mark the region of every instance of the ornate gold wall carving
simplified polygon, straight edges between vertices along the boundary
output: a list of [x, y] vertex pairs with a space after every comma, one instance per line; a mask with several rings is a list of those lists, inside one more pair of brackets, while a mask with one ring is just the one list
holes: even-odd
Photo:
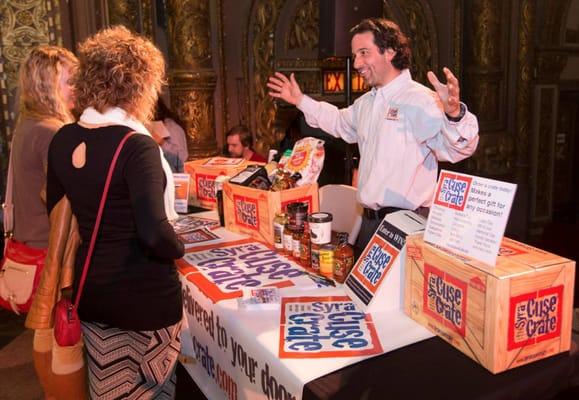
[[108, 25], [123, 25], [132, 30], [140, 33], [150, 38], [153, 36], [153, 28], [152, 26], [153, 20], [152, 1], [148, 0], [107, 0], [108, 14]]
[[549, 87], [540, 89], [539, 98], [539, 104], [538, 108], [539, 114], [537, 132], [537, 149], [536, 153], [537, 159], [533, 161], [536, 169], [534, 175], [536, 179], [533, 186], [535, 198], [532, 213], [533, 219], [546, 219], [550, 217], [552, 209], [554, 162], [554, 130], [555, 120], [554, 105], [557, 101], [556, 97], [557, 93], [554, 87]]
[[172, 107], [183, 121], [188, 140], [188, 145], [190, 158], [196, 158], [214, 155], [218, 152], [215, 131], [214, 93], [216, 86], [217, 77], [213, 68], [211, 52], [211, 20], [209, 4], [209, 0], [167, 0], [169, 57], [171, 69], [169, 73], [170, 90], [172, 103]]
[[409, 31], [409, 37], [412, 38], [412, 65], [411, 69], [414, 79], [422, 83], [427, 84], [426, 74], [429, 70], [438, 71], [437, 34], [434, 23], [432, 11], [428, 2], [423, 0], [406, 0], [399, 2], [399, 6], [405, 18]]
[[499, 0], [475, 0], [472, 4], [470, 31], [471, 43], [467, 44], [470, 48], [465, 77], [467, 81], [467, 93], [470, 102], [469, 106], [478, 116], [484, 128], [505, 129], [505, 123], [506, 81], [503, 56], [504, 48], [500, 43], [503, 36], [502, 25], [508, 20], [503, 12], [505, 8]]
[[21, 62], [32, 47], [42, 44], [49, 44], [62, 45], [62, 31], [59, 4], [59, 0], [1, 0], [0, 5], [0, 111], [0, 151], [2, 155], [0, 159], [0, 191], [4, 194], [4, 181], [6, 174], [8, 141], [10, 141], [15, 120], [16, 98], [16, 90], [18, 83], [18, 72]]
[[529, 144], [531, 109], [531, 97], [533, 65], [533, 40], [535, 12], [535, 2], [532, 0], [521, 0], [520, 5], [518, 35], [518, 50], [517, 54], [518, 66], [518, 74], [516, 104], [516, 136], [517, 182], [526, 182], [528, 179], [529, 163]]
[[303, 0], [296, 9], [297, 11], [293, 18], [290, 30], [286, 38], [286, 48], [291, 50], [304, 48], [312, 50], [317, 49], [319, 38], [319, 0]]
[[268, 94], [268, 90], [266, 84], [269, 77], [273, 74], [274, 58], [274, 42], [275, 28], [279, 17], [279, 13], [286, 0], [257, 0], [252, 7], [253, 28], [253, 34], [250, 46], [253, 63], [253, 71], [251, 79], [254, 90], [255, 117], [256, 127], [256, 150], [263, 155], [276, 143], [275, 133], [273, 128], [276, 112], [276, 106]]
[[397, 23], [405, 34], [411, 39], [412, 53], [411, 72], [414, 79], [424, 84], [429, 84], [425, 74], [430, 70], [438, 71], [437, 33], [434, 21], [433, 13], [428, 1], [422, 0], [411, 0], [389, 1], [384, 0], [383, 5], [383, 16]]

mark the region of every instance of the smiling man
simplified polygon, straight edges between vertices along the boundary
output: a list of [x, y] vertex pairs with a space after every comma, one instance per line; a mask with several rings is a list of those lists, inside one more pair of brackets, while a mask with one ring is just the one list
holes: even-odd
[[278, 72], [269, 79], [270, 96], [281, 99], [298, 107], [304, 114], [309, 125], [323, 130], [350, 143], [358, 143], [361, 154], [358, 179], [358, 200], [364, 207], [363, 224], [356, 243], [358, 251], [363, 249], [386, 214], [402, 209], [415, 210], [423, 215], [427, 213], [434, 195], [437, 177], [438, 161], [458, 162], [470, 156], [475, 150], [478, 143], [478, 121], [459, 100], [459, 82], [451, 71], [444, 67], [447, 84], [442, 84], [432, 72], [428, 72], [428, 78], [436, 92], [412, 80], [410, 73], [411, 51], [408, 39], [392, 21], [380, 18], [365, 19], [352, 29], [352, 54], [355, 68], [372, 89], [359, 98], [349, 107], [341, 110], [329, 103], [316, 101], [303, 94], [292, 73], [289, 78]]

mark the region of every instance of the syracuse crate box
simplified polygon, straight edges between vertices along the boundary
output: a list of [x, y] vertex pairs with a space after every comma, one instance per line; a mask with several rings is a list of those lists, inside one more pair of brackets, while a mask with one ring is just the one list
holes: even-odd
[[452, 254], [424, 242], [423, 233], [407, 236], [407, 248], [404, 307], [406, 314], [494, 373], [500, 372], [565, 351], [570, 349], [575, 262], [507, 238], [503, 239], [495, 267], [491, 267], [472, 259]]
[[215, 181], [216, 177], [222, 175], [231, 176], [235, 175], [247, 167], [248, 163], [245, 159], [239, 158], [214, 157], [210, 158], [202, 159], [186, 162], [184, 168], [186, 173], [190, 174], [190, 195], [189, 200], [190, 204], [204, 208], [213, 209], [217, 207], [215, 195]]
[[226, 182], [223, 186], [224, 212], [226, 228], [232, 231], [246, 234], [256, 239], [269, 244], [273, 244], [273, 220], [276, 214], [285, 209], [290, 202], [308, 202], [308, 214], [319, 210], [317, 183], [277, 192], [251, 188]]

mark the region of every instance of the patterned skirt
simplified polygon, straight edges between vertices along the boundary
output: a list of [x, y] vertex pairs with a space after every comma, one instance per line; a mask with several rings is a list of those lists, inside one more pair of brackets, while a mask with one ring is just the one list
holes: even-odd
[[127, 331], [99, 323], [82, 322], [82, 328], [87, 356], [87, 363], [89, 378], [89, 391], [91, 399], [107, 400], [111, 399], [174, 399], [175, 390], [176, 364], [180, 350], [180, 332], [181, 322], [163, 329], [151, 331]]

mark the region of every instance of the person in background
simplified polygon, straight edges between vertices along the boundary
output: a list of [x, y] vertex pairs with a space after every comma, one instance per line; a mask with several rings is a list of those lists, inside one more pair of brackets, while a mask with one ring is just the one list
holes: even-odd
[[267, 162], [267, 160], [253, 150], [253, 138], [249, 129], [243, 125], [233, 126], [227, 133], [226, 137], [228, 156], [235, 158], [243, 158], [250, 161], [259, 162]]
[[74, 79], [77, 109], [82, 111], [79, 122], [65, 126], [56, 133], [49, 147], [47, 179], [47, 205], [49, 212], [66, 194], [78, 223], [82, 242], [76, 254], [73, 297], [78, 288], [107, 174], [113, 155], [122, 139], [132, 132], [121, 151], [112, 178], [93, 255], [78, 308], [87, 355], [90, 397], [94, 399], [110, 399], [173, 398], [175, 390], [175, 369], [180, 348], [180, 329], [183, 309], [181, 287], [174, 260], [184, 256], [184, 248], [169, 221], [177, 218], [173, 203], [174, 186], [171, 171], [159, 148], [144, 126], [152, 117], [157, 98], [164, 80], [165, 64], [161, 53], [149, 40], [132, 33], [122, 25], [102, 30], [85, 40], [78, 47], [79, 67]]
[[411, 51], [409, 40], [394, 22], [381, 18], [371, 18], [364, 20], [350, 31], [353, 35], [351, 43], [355, 67], [371, 90], [359, 98], [349, 107], [341, 110], [329, 103], [316, 101], [302, 93], [293, 73], [288, 78], [277, 71], [269, 80], [270, 96], [283, 99], [303, 112], [309, 125], [320, 128], [334, 136], [343, 138], [347, 143], [358, 143], [360, 154], [358, 177], [358, 200], [364, 207], [362, 227], [356, 242], [357, 251], [362, 251], [386, 214], [402, 209], [414, 210], [427, 215], [436, 187], [438, 161], [458, 162], [470, 156], [476, 149], [479, 140], [477, 119], [459, 99], [459, 83], [450, 70], [444, 68], [447, 84], [442, 84], [430, 70], [428, 77], [436, 92], [414, 81], [410, 74]]
[[167, 106], [160, 96], [157, 102], [154, 119], [147, 126], [154, 140], [161, 146], [164, 156], [167, 160], [170, 166], [172, 171], [178, 173], [183, 172], [184, 164], [188, 158], [188, 152], [186, 136], [183, 125], [178, 117]]
[[[21, 65], [19, 73], [19, 114], [12, 143], [14, 220], [13, 239], [30, 247], [41, 249], [47, 248], [49, 236], [49, 221], [43, 193], [46, 183], [46, 171], [49, 145], [56, 131], [63, 125], [74, 121], [72, 110], [74, 106], [73, 90], [70, 79], [77, 65], [77, 59], [69, 50], [60, 47], [43, 45], [32, 49]], [[63, 398], [84, 398], [85, 387], [75, 387], [76, 380], [71, 374], [81, 375], [86, 373], [82, 357], [82, 344], [76, 353], [79, 357], [75, 359], [68, 357], [68, 352], [55, 350], [56, 344], [53, 339], [53, 331], [49, 324], [34, 326], [33, 353], [34, 365], [46, 399]], [[59, 283], [55, 280], [46, 283], [54, 290]]]

